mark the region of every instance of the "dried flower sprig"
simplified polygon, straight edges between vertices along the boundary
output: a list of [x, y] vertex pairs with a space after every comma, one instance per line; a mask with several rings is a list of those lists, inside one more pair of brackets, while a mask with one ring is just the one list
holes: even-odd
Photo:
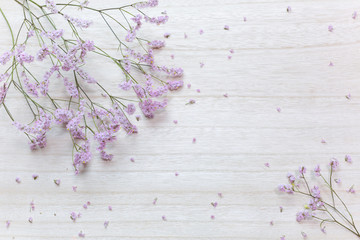
[[[76, 173], [79, 173], [81, 165], [88, 163], [92, 157], [90, 149], [90, 136], [92, 135], [98, 144], [97, 150], [103, 160], [111, 160], [114, 156], [105, 151], [106, 145], [116, 140], [116, 134], [122, 128], [128, 136], [138, 132], [137, 127], [131, 123], [129, 117], [139, 108], [147, 118], [153, 118], [156, 111], [165, 108], [167, 104], [166, 98], [163, 98], [166, 92], [176, 90], [184, 86], [181, 77], [184, 71], [180, 68], [172, 68], [157, 65], [154, 60], [154, 49], [165, 47], [165, 42], [156, 40], [152, 41], [141, 38], [139, 34], [141, 27], [146, 23], [159, 25], [168, 22], [168, 16], [164, 13], [157, 17], [151, 17], [144, 13], [143, 8], [158, 6], [158, 0], [152, 0], [116, 7], [100, 9], [89, 7], [89, 1], [80, 2], [76, 1], [56, 4], [53, 0], [45, 0], [45, 4], [40, 4], [33, 0], [14, 0], [23, 9], [23, 20], [20, 27], [15, 34], [3, 11], [0, 11], [10, 30], [12, 39], [12, 48], [0, 56], [0, 65], [8, 66], [5, 72], [0, 75], [0, 108], [2, 105], [16, 128], [25, 133], [29, 141], [31, 150], [45, 147], [47, 143], [47, 132], [56, 124], [65, 127], [69, 133], [73, 146], [73, 164]], [[115, 37], [118, 50], [116, 54], [111, 54], [103, 49], [92, 40], [84, 38], [82, 33], [92, 25], [92, 21], [83, 19], [69, 15], [66, 11], [74, 8], [86, 12], [92, 12], [100, 16], [105, 27], [109, 28], [109, 33]], [[88, 73], [86, 68], [89, 55], [111, 61], [123, 75], [123, 80], [119, 82], [120, 94], [116, 95], [102, 85], [100, 81], [94, 78]], [[17, 121], [6, 104], [6, 96], [11, 88], [24, 97], [27, 107], [34, 117], [28, 125]], [[68, 96], [59, 96], [58, 92], [49, 90], [52, 81], [62, 82]], [[40, 64], [46, 70], [41, 78], [35, 75], [32, 67]], [[99, 95], [104, 96], [108, 101], [107, 106], [101, 103], [94, 98]], [[33, 46], [30, 42], [35, 42], [37, 53], [32, 55], [28, 50]], [[121, 97], [121, 91], [133, 92], [133, 97]], [[19, 40], [24, 32], [26, 36], [24, 40]], [[94, 96], [94, 89], [101, 92]], [[134, 103], [139, 103], [137, 108]], [[86, 90], [92, 87], [92, 91]], [[57, 28], [64, 25], [67, 27]], [[59, 19], [63, 20], [62, 25]]]
[[[330, 170], [328, 181], [321, 171], [321, 170], [319, 165], [315, 166], [313, 172], [316, 177], [320, 179], [323, 183], [322, 185], [315, 185], [312, 187], [306, 177], [307, 168], [303, 166], [300, 167], [297, 176], [288, 172], [287, 176], [289, 184], [282, 184], [278, 186], [279, 191], [287, 193], [292, 195], [297, 194], [300, 196], [305, 196], [309, 198], [308, 203], [304, 205], [304, 209], [296, 214], [296, 221], [300, 223], [305, 220], [314, 219], [320, 221], [320, 227], [322, 231], [324, 231], [326, 223], [334, 223], [346, 229], [358, 237], [360, 237], [360, 234], [355, 224], [352, 214], [345, 203], [333, 187], [333, 182], [337, 183], [335, 178], [334, 180], [334, 172], [338, 170], [339, 166], [339, 161], [333, 157], [328, 166]], [[330, 191], [330, 200], [325, 200], [320, 191], [320, 187], [324, 187], [323, 191], [325, 192]], [[353, 185], [348, 192], [354, 193]]]

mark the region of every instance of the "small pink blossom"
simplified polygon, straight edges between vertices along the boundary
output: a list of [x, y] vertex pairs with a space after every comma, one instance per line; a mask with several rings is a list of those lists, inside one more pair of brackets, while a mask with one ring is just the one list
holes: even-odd
[[200, 62], [200, 68], [203, 68], [204, 67], [204, 63], [202, 62]]
[[307, 239], [307, 234], [305, 232], [301, 232], [302, 237], [305, 239]]
[[229, 26], [227, 25], [225, 25], [224, 28], [224, 30], [229, 30]]
[[267, 162], [263, 164], [265, 165], [265, 166], [269, 168], [270, 166], [271, 165]]
[[269, 224], [272, 226], [274, 225], [274, 222], [272, 221], [271, 220]]
[[11, 223], [8, 219], [6, 222], [6, 228], [9, 228]]
[[289, 14], [292, 10], [290, 6], [287, 7], [287, 11]]
[[88, 207], [87, 203], [86, 205], [85, 203], [83, 206], [84, 209], [87, 209]]
[[219, 192], [218, 195], [220, 198], [223, 198], [223, 194]]
[[350, 100], [351, 98], [351, 94], [350, 93], [344, 97], [346, 97], [346, 98]]
[[210, 218], [212, 219], [210, 220], [213, 220], [215, 219], [215, 216], [213, 215], [212, 214]]
[[154, 199], [152, 204], [155, 205], [156, 205], [158, 198], [156, 198]]
[[186, 87], [191, 88], [191, 84], [190, 83], [186, 85], [188, 86]]
[[166, 216], [162, 216], [162, 220], [164, 221], [168, 221], [167, 220]]
[[216, 202], [211, 202], [211, 204], [215, 209], [217, 207], [218, 203]]
[[330, 60], [329, 65], [330, 67], [334, 66], [333, 62], [331, 61]]
[[228, 93], [223, 94], [224, 97], [227, 98], [228, 98]]
[[34, 180], [37, 180], [39, 176], [38, 174], [33, 174], [32, 177]]
[[195, 143], [196, 143], [197, 139], [196, 141], [196, 138], [193, 138], [192, 142]]
[[334, 178], [335, 183], [340, 184], [341, 183], [341, 179], [340, 178], [336, 178], [335, 180]]
[[77, 186], [72, 186], [72, 189], [75, 193], [77, 190]]
[[28, 218], [29, 223], [33, 223], [33, 218], [31, 217]]
[[200, 36], [201, 35], [205, 32], [201, 29], [199, 31]]
[[135, 162], [135, 160], [132, 156], [130, 159], [131, 162]]
[[279, 107], [276, 108], [277, 112], [281, 113], [279, 112], [281, 112], [281, 108]]
[[243, 21], [246, 22], [247, 20], [247, 18], [245, 17], [243, 17]]
[[177, 172], [175, 172], [175, 176], [178, 176], [180, 174]]
[[228, 60], [231, 60], [232, 58], [232, 56], [230, 54], [228, 57]]
[[184, 33], [184, 38], [187, 39], [188, 37], [186, 33]]
[[108, 206], [108, 210], [110, 211], [114, 210], [112, 208], [112, 206]]
[[326, 144], [327, 143], [325, 139], [321, 139], [321, 143]]
[[331, 32], [333, 32], [334, 28], [332, 25], [329, 25], [328, 27], [328, 31]]
[[282, 214], [283, 211], [283, 207], [281, 206], [279, 206], [279, 209]]
[[175, 124], [178, 124], [178, 121], [177, 120], [173, 120], [174, 125]]
[[164, 37], [167, 38], [171, 37], [170, 36], [170, 33], [164, 33]]
[[315, 176], [319, 176], [322, 174], [320, 172], [321, 170], [319, 165], [317, 165], [314, 169]]

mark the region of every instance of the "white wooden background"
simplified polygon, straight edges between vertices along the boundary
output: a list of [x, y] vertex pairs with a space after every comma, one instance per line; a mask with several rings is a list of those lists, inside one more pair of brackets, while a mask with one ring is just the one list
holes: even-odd
[[[161, 61], [181, 66], [185, 69], [185, 82], [193, 85], [171, 95], [169, 107], [153, 120], [146, 120], [139, 123], [140, 132], [137, 136], [123, 137], [111, 148], [115, 155], [113, 162], [103, 162], [96, 156], [85, 173], [75, 176], [71, 167], [71, 146], [64, 130], [55, 130], [50, 134], [48, 148], [42, 151], [30, 152], [25, 137], [10, 126], [10, 122], [2, 108], [0, 119], [0, 239], [77, 239], [80, 229], [86, 234], [86, 239], [120, 239], [125, 240], [174, 239], [279, 239], [284, 235], [289, 239], [302, 239], [301, 231], [307, 232], [309, 239], [356, 239], [351, 234], [333, 225], [328, 225], [326, 235], [321, 232], [317, 223], [312, 221], [299, 224], [295, 221], [295, 214], [306, 200], [278, 194], [275, 187], [285, 181], [286, 172], [296, 170], [302, 163], [311, 169], [317, 162], [325, 169], [330, 157], [336, 157], [343, 163], [339, 174], [343, 182], [338, 188], [360, 224], [360, 197], [344, 191], [353, 184], [360, 192], [360, 19], [353, 20], [351, 16], [354, 11], [360, 11], [360, 2], [355, 0], [302, 0], [294, 1], [272, 0], [162, 0], [156, 12], [167, 10], [171, 20], [164, 26], [156, 29], [152, 37], [161, 37], [164, 32], [172, 33], [165, 48], [156, 54]], [[19, 21], [20, 8], [10, 0], [0, 0], [0, 6], [13, 22]], [[5, 22], [0, 20], [0, 52], [10, 48], [10, 38]], [[92, 6], [122, 4], [115, 0], [91, 0]], [[82, 212], [82, 217], [74, 224], [69, 217], [71, 211]], [[351, 165], [344, 164], [344, 154], [350, 154], [355, 162]], [[108, 38], [95, 23], [93, 27], [100, 38]], [[191, 97], [197, 101], [195, 105], [184, 105]], [[89, 200], [92, 205], [86, 210], [81, 206]], [[235, 50], [232, 60], [227, 59], [231, 48]], [[61, 178], [61, 185], [57, 186], [52, 182], [56, 178]], [[34, 212], [29, 212], [32, 199], [36, 207]], [[329, 24], [335, 26], [332, 34], [327, 30]], [[31, 176], [34, 172], [40, 175], [36, 182]], [[107, 229], [102, 226], [105, 220], [111, 221]], [[224, 24], [230, 25], [230, 31], [223, 31]], [[5, 220], [11, 220], [11, 225], [7, 230]], [[19, 117], [21, 106], [14, 105]], [[16, 177], [23, 179], [21, 185], [15, 182]], [[27, 220], [31, 215], [35, 221], [32, 225]], [[73, 184], [78, 187], [77, 193], [72, 191]], [[196, 144], [191, 143], [193, 136], [197, 138]], [[270, 169], [264, 166], [265, 161], [270, 163]], [[219, 202], [215, 209], [210, 202]], [[155, 198], [159, 199], [156, 205], [151, 204]], [[285, 12], [289, 5], [293, 13]], [[204, 29], [204, 35], [199, 35], [199, 29]], [[352, 100], [344, 98], [350, 92]], [[205, 66], [200, 69], [199, 62], [204, 62]], [[113, 212], [107, 209], [108, 205], [113, 206]], [[285, 212], [278, 212], [281, 204]], [[113, 76], [108, 71], [107, 80]], [[321, 139], [325, 139], [327, 143], [322, 145]], [[334, 67], [327, 66], [332, 60]], [[230, 98], [222, 97], [227, 92]], [[217, 197], [220, 191], [224, 198]], [[190, 37], [184, 39], [184, 32]], [[98, 73], [95, 78], [104, 77]], [[170, 54], [176, 55], [171, 61]], [[133, 156], [136, 162], [129, 161]], [[195, 92], [198, 87], [202, 93]], [[273, 220], [274, 227], [268, 223]]]

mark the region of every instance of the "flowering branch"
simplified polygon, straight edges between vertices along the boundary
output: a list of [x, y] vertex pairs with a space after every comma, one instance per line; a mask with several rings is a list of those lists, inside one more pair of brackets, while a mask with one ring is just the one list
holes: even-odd
[[[137, 110], [136, 103], [146, 118], [153, 118], [156, 111], [165, 108], [167, 104], [167, 99], [163, 98], [168, 91], [177, 90], [183, 86], [182, 75], [184, 71], [180, 68], [172, 68], [157, 65], [154, 59], [154, 49], [165, 47], [165, 42], [156, 40], [151, 42], [138, 36], [141, 28], [144, 23], [160, 25], [169, 21], [166, 13], [157, 17], [149, 17], [140, 9], [158, 6], [158, 0], [151, 0], [117, 7], [98, 9], [89, 7], [89, 1], [80, 2], [76, 1], [56, 4], [53, 0], [45, 0], [44, 6], [33, 0], [14, 0], [23, 10], [23, 20], [18, 31], [14, 32], [4, 13], [0, 8], [1, 15], [5, 20], [10, 31], [12, 39], [12, 48], [0, 56], [0, 65], [10, 65], [4, 73], [0, 75], [0, 82], [4, 82], [0, 89], [0, 108], [2, 105], [15, 126], [27, 136], [32, 150], [45, 147], [47, 143], [47, 134], [51, 127], [55, 124], [65, 127], [69, 133], [73, 146], [73, 165], [76, 173], [79, 173], [81, 165], [88, 163], [92, 157], [90, 149], [90, 136], [92, 135], [98, 144], [97, 150], [103, 160], [111, 160], [114, 156], [105, 151], [107, 144], [116, 140], [116, 134], [122, 128], [128, 136], [138, 132], [137, 127], [131, 123], [130, 118]], [[88, 73], [86, 68], [88, 57], [92, 54], [98, 57], [111, 60], [124, 76], [124, 80], [119, 83], [120, 91], [133, 92], [134, 97], [124, 97], [120, 95], [115, 95]], [[111, 54], [103, 49], [93, 41], [82, 38], [82, 32], [92, 25], [92, 21], [68, 15], [65, 10], [75, 8], [85, 12], [94, 12], [100, 15], [104, 24], [116, 38], [119, 51], [115, 54]], [[33, 117], [30, 123], [21, 123], [17, 121], [5, 103], [6, 96], [12, 87], [18, 94], [22, 95]], [[58, 96], [59, 90], [49, 88], [52, 81], [62, 81], [68, 96]], [[93, 92], [88, 88], [97, 89], [104, 98], [108, 99], [108, 105], [98, 102]], [[34, 73], [33, 68], [37, 65], [47, 69], [41, 78]], [[29, 43], [35, 41], [38, 47], [35, 55], [28, 54]], [[25, 39], [20, 41], [23, 32], [27, 33]], [[120, 29], [114, 29], [112, 24], [118, 25]], [[116, 16], [117, 12], [121, 12], [121, 19]], [[60, 16], [64, 23], [59, 20], [53, 16]], [[64, 25], [68, 28], [57, 28]], [[136, 121], [141, 118], [137, 114]]]
[[[289, 172], [287, 176], [289, 184], [282, 184], [278, 186], [279, 191], [291, 194], [297, 194], [309, 197], [309, 202], [304, 207], [304, 209], [296, 214], [296, 219], [298, 223], [308, 219], [315, 219], [320, 221], [320, 226], [322, 231], [325, 232], [325, 228], [323, 225], [328, 222], [330, 223], [334, 223], [346, 229], [355, 235], [360, 238], [360, 234], [356, 226], [352, 215], [347, 206], [335, 190], [332, 182], [339, 183], [339, 179], [333, 181], [333, 173], [339, 168], [339, 163], [337, 159], [332, 159], [329, 165], [330, 169], [329, 180], [327, 180], [322, 173], [319, 165], [315, 166], [314, 172], [315, 176], [319, 177], [324, 183], [326, 188], [330, 190], [331, 200], [330, 202], [324, 200], [320, 193], [320, 188], [316, 185], [312, 188], [309, 187], [305, 174], [306, 174], [306, 169], [303, 165], [299, 169], [299, 176], [297, 177]], [[353, 193], [355, 192], [352, 186], [347, 192]], [[336, 204], [338, 200], [342, 206], [341, 208]], [[306, 189], [303, 191], [301, 185], [305, 185]]]

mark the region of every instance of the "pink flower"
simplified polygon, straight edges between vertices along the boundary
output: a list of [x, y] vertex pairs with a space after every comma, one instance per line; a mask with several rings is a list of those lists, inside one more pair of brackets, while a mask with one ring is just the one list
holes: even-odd
[[229, 30], [229, 26], [227, 25], [225, 25], [224, 28], [224, 30]]
[[15, 180], [17, 183], [21, 183], [21, 179], [18, 177], [17, 176]]
[[278, 186], [278, 190], [282, 192], [289, 193], [287, 194], [292, 194], [293, 192], [292, 186], [290, 185], [286, 185], [282, 184]]
[[77, 186], [72, 186], [73, 191], [76, 192], [77, 190]]
[[223, 196], [223, 194], [222, 193], [218, 193], [218, 195], [221, 199]]
[[328, 31], [331, 32], [333, 32], [334, 29], [332, 25], [329, 25], [328, 27]]
[[166, 216], [162, 216], [162, 220], [165, 221], [167, 221]]
[[110, 211], [114, 210], [112, 208], [112, 206], [108, 206], [108, 210]]
[[165, 33], [164, 36], [165, 38], [169, 38], [170, 37], [170, 33]]
[[267, 162], [263, 164], [265, 165], [265, 166], [269, 168], [270, 166], [271, 165]]
[[291, 12], [292, 10], [290, 6], [287, 7], [287, 12]]
[[9, 228], [10, 226], [10, 221], [8, 219], [6, 222], [6, 228]]
[[28, 218], [29, 223], [33, 223], [33, 218], [31, 217]]
[[156, 205], [158, 198], [155, 198], [153, 201], [153, 205]]
[[205, 32], [201, 29], [199, 31], [200, 36], [201, 35]]
[[36, 179], [40, 176], [37, 174], [33, 174], [32, 177], [34, 180], [38, 180]]
[[81, 230], [78, 235], [80, 238], [84, 238], [85, 236], [85, 232], [84, 234]]

